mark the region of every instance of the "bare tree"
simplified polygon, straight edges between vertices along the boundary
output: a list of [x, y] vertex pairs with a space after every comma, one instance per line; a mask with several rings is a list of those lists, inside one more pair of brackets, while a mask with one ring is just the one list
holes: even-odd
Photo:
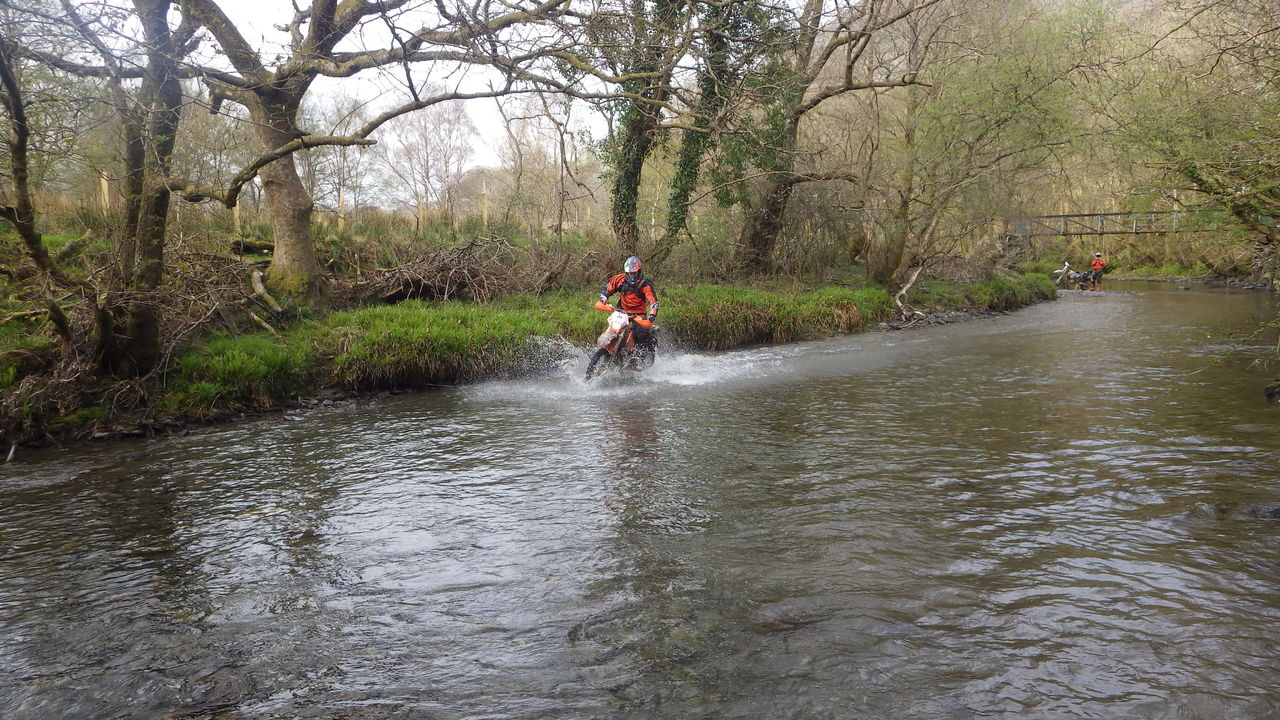
[[[161, 352], [160, 304], [155, 295], [162, 282], [170, 195], [169, 176], [183, 101], [177, 63], [195, 28], [185, 21], [176, 28], [169, 27], [170, 0], [135, 0], [130, 13], [105, 13], [85, 19], [67, 0], [63, 0], [61, 19], [36, 9], [31, 16], [77, 40], [84, 52], [100, 55], [124, 133], [126, 222], [113, 284], [90, 299], [95, 309], [97, 345], [95, 356], [103, 369], [123, 375], [145, 375], [159, 364]], [[17, 203], [0, 213], [19, 229], [36, 264], [57, 282], [66, 282], [39, 245], [27, 176], [25, 102], [11, 72], [6, 73], [7, 110], [15, 135], [10, 157]], [[23, 54], [12, 40], [6, 40], [6, 70], [12, 70], [12, 56]], [[126, 87], [125, 74], [140, 76], [135, 88]], [[142, 39], [129, 42], [139, 29]]]
[[889, 27], [936, 4], [940, 0], [868, 0], [856, 3], [839, 0], [807, 0], [796, 22], [793, 38], [784, 48], [773, 71], [768, 93], [761, 98], [764, 108], [752, 118], [752, 124], [739, 127], [737, 131], [750, 137], [762, 179], [757, 189], [748, 200], [744, 224], [739, 241], [740, 262], [754, 272], [768, 271], [791, 194], [799, 184], [816, 180], [853, 179], [845, 170], [824, 171], [807, 168], [801, 141], [801, 125], [829, 100], [856, 91], [915, 84], [917, 74], [898, 62], [886, 63], [869, 62], [868, 47]]
[[1099, 62], [1101, 50], [1094, 45], [1090, 29], [1073, 26], [1068, 19], [1048, 17], [1035, 4], [1005, 3], [985, 7], [971, 3], [944, 3], [902, 21], [885, 36], [894, 40], [892, 53], [928, 83], [850, 98], [850, 111], [865, 122], [866, 138], [858, 138], [866, 195], [861, 202], [871, 223], [868, 273], [895, 292], [903, 285], [904, 274], [961, 251], [960, 243], [971, 233], [987, 230], [1001, 217], [1001, 201], [1017, 186], [1010, 178], [1036, 171], [1049, 163], [1053, 151], [1081, 135], [1074, 117], [1073, 76]]
[[1174, 72], [1160, 73], [1158, 83], [1163, 92], [1159, 97], [1140, 96], [1160, 110], [1138, 124], [1126, 124], [1132, 138], [1163, 159], [1163, 167], [1181, 177], [1191, 190], [1222, 208], [1257, 238], [1255, 253], [1261, 261], [1280, 252], [1280, 196], [1280, 153], [1275, 146], [1280, 134], [1280, 6], [1264, 0], [1195, 0], [1173, 3], [1179, 21], [1170, 35], [1178, 43], [1155, 60]]
[[[241, 173], [241, 178], [260, 172], [274, 228], [276, 249], [269, 275], [272, 285], [298, 297], [316, 297], [324, 292], [310, 232], [312, 200], [299, 178], [291, 153], [306, 146], [368, 143], [368, 135], [391, 117], [451, 99], [500, 95], [510, 89], [511, 74], [502, 88], [469, 92], [457, 90], [429, 96], [420, 93], [409, 67], [416, 62], [478, 63], [501, 67], [511, 72], [521, 64], [520, 52], [504, 54], [504, 31], [536, 23], [563, 12], [569, 0], [550, 0], [521, 7], [435, 3], [415, 3], [405, 0], [339, 3], [335, 0], [319, 0], [298, 11], [286, 28], [291, 38], [286, 58], [271, 67], [261, 50], [251, 46], [230, 18], [211, 0], [183, 0], [184, 7], [209, 30], [233, 68], [229, 71], [209, 64], [198, 69], [208, 83], [215, 107], [226, 99], [248, 107], [263, 155]], [[340, 136], [318, 136], [305, 132], [297, 121], [302, 102], [319, 76], [346, 78], [372, 68], [404, 66], [409, 101], [374, 118], [355, 132]], [[365, 24], [380, 20], [389, 28], [385, 48], [344, 50], [339, 45]], [[221, 199], [232, 204], [237, 189], [233, 184]], [[405, 30], [401, 23], [414, 23], [415, 29]]]
[[379, 132], [378, 162], [393, 178], [388, 189], [392, 196], [407, 204], [414, 210], [418, 233], [424, 232], [429, 208], [435, 205], [451, 216], [454, 211], [454, 188], [471, 159], [476, 131], [464, 105], [458, 103], [445, 103], [394, 119]]

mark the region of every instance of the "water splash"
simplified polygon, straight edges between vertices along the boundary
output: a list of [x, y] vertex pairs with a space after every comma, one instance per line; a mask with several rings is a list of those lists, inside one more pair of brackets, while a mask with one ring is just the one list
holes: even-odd
[[642, 371], [611, 371], [589, 381], [585, 380], [585, 370], [591, 356], [590, 351], [562, 342], [554, 344], [554, 358], [549, 353], [534, 374], [525, 377], [477, 384], [464, 390], [473, 400], [521, 399], [559, 400], [660, 393], [696, 386], [711, 387], [749, 380], [761, 380], [780, 375], [785, 371], [788, 361], [806, 352], [802, 346], [769, 347], [718, 353], [661, 349], [654, 365]]

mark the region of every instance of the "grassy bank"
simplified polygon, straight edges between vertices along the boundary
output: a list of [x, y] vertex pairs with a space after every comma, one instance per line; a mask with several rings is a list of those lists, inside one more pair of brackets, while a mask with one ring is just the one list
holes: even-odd
[[[591, 290], [534, 297], [521, 295], [486, 304], [410, 302], [336, 313], [313, 325], [300, 326], [278, 337], [262, 335], [236, 338], [218, 338], [190, 350], [166, 383], [164, 405], [170, 412], [200, 417], [237, 407], [269, 407], [324, 387], [356, 391], [455, 384], [490, 377], [538, 371], [555, 351], [546, 339], [559, 338], [578, 346], [588, 346], [601, 329], [604, 315], [590, 308]], [[892, 303], [885, 290], [825, 287], [814, 290], [765, 290], [709, 285], [665, 289], [659, 321], [661, 343], [693, 350], [722, 350], [746, 345], [786, 342], [854, 332], [891, 317]], [[961, 287], [938, 285], [924, 287], [913, 302], [930, 309], [1008, 310], [1054, 297], [1054, 285], [1044, 276], [1031, 275], [1016, 279], [1002, 279]]]
[[[333, 313], [319, 320], [302, 322], [277, 335], [211, 336], [191, 344], [150, 389], [152, 407], [164, 418], [203, 420], [249, 409], [280, 407], [328, 390], [356, 392], [457, 384], [486, 378], [538, 372], [566, 351], [564, 342], [587, 347], [603, 326], [604, 314], [591, 308], [594, 290], [535, 296], [515, 296], [488, 303], [414, 301]], [[754, 289], [711, 285], [663, 288], [659, 324], [661, 345], [692, 350], [722, 350], [746, 345], [785, 342], [855, 332], [890, 318], [894, 305], [884, 289], [839, 287]], [[933, 282], [921, 284], [910, 300], [915, 306], [933, 310], [1007, 310], [1054, 297], [1054, 288], [1045, 275], [1031, 275], [961, 287]], [[28, 428], [34, 420], [55, 432], [72, 433], [123, 421], [105, 404], [60, 417], [39, 417], [41, 408], [29, 408]]]
[[[535, 296], [517, 296], [490, 303], [433, 303], [416, 301], [331, 314], [317, 323], [298, 326], [278, 336], [217, 337], [190, 349], [164, 383], [162, 407], [169, 412], [203, 418], [229, 408], [274, 406], [321, 388], [357, 391], [453, 384], [537, 370], [554, 350], [548, 339], [561, 338], [574, 345], [587, 346], [602, 328], [604, 315], [590, 307], [591, 291]], [[774, 292], [708, 285], [665, 290], [660, 321], [661, 342], [693, 349], [720, 349], [765, 342], [780, 342], [852, 332], [888, 317], [892, 305], [885, 291], [828, 287], [812, 291]]]

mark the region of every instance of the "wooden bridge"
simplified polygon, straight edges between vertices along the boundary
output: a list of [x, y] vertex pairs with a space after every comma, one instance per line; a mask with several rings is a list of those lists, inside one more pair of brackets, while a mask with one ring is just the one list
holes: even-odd
[[1052, 215], [1022, 218], [1013, 224], [1012, 234], [1023, 237], [1046, 236], [1068, 236], [1173, 233], [1190, 231], [1192, 229], [1180, 226], [1180, 213], [1176, 211], [1153, 211], [1136, 213], [1107, 213]]

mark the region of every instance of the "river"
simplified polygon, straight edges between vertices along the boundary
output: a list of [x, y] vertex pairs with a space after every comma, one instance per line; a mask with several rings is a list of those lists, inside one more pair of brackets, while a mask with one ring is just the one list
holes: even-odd
[[1054, 302], [964, 323], [714, 354], [664, 352], [657, 366], [632, 381], [581, 382], [585, 357], [549, 376], [381, 398], [198, 430], [188, 435], [33, 453], [0, 471], [0, 715], [8, 720], [60, 718], [877, 718], [1280, 718], [1280, 518], [1280, 408], [1262, 398], [1276, 335], [1250, 331], [1276, 311], [1267, 294], [1112, 281], [1104, 293], [1066, 293]]

